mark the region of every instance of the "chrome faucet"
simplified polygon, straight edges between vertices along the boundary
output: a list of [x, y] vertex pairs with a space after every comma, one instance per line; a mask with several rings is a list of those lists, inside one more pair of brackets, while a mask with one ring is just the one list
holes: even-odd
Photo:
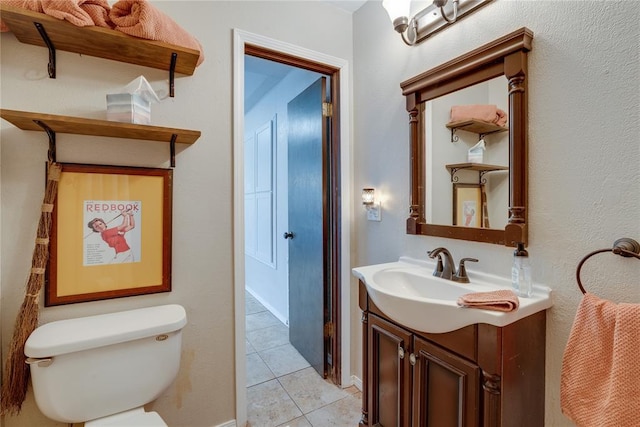
[[451, 254], [445, 247], [440, 247], [428, 252], [429, 257], [433, 259], [437, 258], [437, 264], [433, 274], [435, 276], [454, 281], [464, 283], [469, 283], [469, 279], [466, 272], [465, 263], [466, 261], [474, 262], [478, 262], [478, 260], [474, 258], [462, 258], [458, 269], [455, 268], [455, 263]]

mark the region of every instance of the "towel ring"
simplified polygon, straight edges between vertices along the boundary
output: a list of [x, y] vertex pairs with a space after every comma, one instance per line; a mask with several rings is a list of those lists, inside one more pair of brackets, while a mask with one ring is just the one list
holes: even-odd
[[594, 255], [605, 252], [612, 252], [615, 254], [625, 257], [634, 257], [640, 260], [640, 243], [633, 239], [629, 238], [620, 238], [615, 241], [612, 248], [609, 248], [597, 250], [590, 253], [583, 258], [577, 266], [576, 275], [578, 286], [582, 293], [587, 294], [582, 284], [580, 277], [580, 270], [587, 259]]

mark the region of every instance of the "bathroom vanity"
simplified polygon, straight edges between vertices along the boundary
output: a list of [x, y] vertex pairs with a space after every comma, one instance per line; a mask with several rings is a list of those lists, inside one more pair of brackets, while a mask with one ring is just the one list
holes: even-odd
[[369, 297], [364, 282], [359, 282], [359, 305], [362, 310], [363, 340], [363, 412], [360, 426], [408, 427], [443, 426], [544, 426], [545, 346], [546, 311], [542, 310], [503, 327], [476, 323], [448, 333], [427, 333], [404, 326], [388, 318]]

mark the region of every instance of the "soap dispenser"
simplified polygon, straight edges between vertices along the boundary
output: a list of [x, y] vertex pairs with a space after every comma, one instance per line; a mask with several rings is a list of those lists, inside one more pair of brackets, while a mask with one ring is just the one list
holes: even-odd
[[521, 297], [531, 297], [533, 292], [531, 280], [531, 269], [528, 254], [522, 242], [519, 242], [516, 249], [514, 251], [514, 256], [512, 270], [512, 286], [517, 295]]

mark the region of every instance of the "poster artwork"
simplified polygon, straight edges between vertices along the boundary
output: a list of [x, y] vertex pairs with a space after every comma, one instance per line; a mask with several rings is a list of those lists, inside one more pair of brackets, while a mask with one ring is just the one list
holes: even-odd
[[85, 200], [83, 207], [83, 266], [91, 266], [120, 263], [141, 262], [141, 213], [142, 201]]
[[463, 204], [464, 226], [469, 227], [473, 227], [477, 222], [477, 217], [476, 219], [477, 211], [477, 205], [476, 201], [470, 200], [464, 200]]

